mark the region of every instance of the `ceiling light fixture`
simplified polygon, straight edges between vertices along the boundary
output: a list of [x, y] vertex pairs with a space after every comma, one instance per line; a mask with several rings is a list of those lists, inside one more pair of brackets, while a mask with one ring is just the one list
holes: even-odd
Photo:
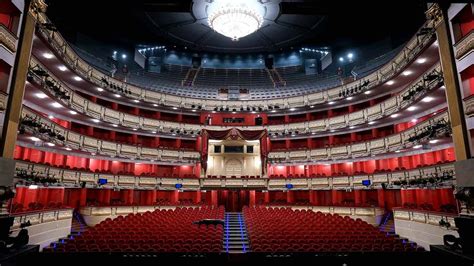
[[67, 68], [66, 66], [59, 66], [58, 68], [59, 70], [64, 72], [65, 70], [66, 72]]
[[364, 94], [369, 95], [371, 92], [372, 91], [365, 91]]
[[76, 76], [75, 75], [74, 80], [78, 81], [82, 81], [82, 78], [78, 76]]
[[102, 92], [104, 91], [104, 89], [100, 87], [99, 88], [98, 86], [97, 91]]
[[241, 38], [251, 34], [258, 30], [262, 25], [264, 20], [263, 15], [263, 10], [257, 3], [253, 4], [243, 0], [220, 0], [212, 3], [209, 7], [210, 11], [208, 17], [208, 24], [210, 28], [223, 35], [230, 38], [234, 41], [237, 41]]
[[61, 108], [62, 106], [62, 105], [56, 102], [55, 102], [51, 104], [54, 108]]
[[413, 111], [417, 109], [415, 106], [411, 106], [406, 109], [409, 111]]
[[419, 64], [422, 64], [426, 62], [426, 58], [420, 58], [415, 61]]
[[77, 114], [77, 112], [72, 110], [71, 109], [70, 114], [75, 115]]
[[35, 142], [41, 141], [40, 140], [40, 139], [36, 137], [30, 137], [30, 139]]
[[403, 74], [401, 75], [408, 76], [410, 75], [414, 72], [407, 70], [401, 73]]
[[47, 97], [47, 95], [43, 93], [36, 93], [35, 96], [40, 99], [48, 98]]
[[394, 118], [395, 118], [399, 116], [399, 114], [393, 114], [389, 117]]
[[392, 80], [389, 81], [385, 84], [389, 85], [393, 85], [395, 82]]
[[43, 57], [47, 59], [49, 59], [53, 58], [53, 54], [49, 53], [43, 53]]
[[422, 102], [423, 102], [427, 103], [433, 101], [433, 97], [428, 96], [424, 98], [423, 97]]

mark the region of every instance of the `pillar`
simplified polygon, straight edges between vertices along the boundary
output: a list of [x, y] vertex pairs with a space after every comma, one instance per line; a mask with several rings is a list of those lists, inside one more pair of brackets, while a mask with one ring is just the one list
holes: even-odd
[[435, 25], [439, 49], [441, 63], [444, 79], [444, 84], [446, 88], [446, 95], [448, 106], [450, 121], [452, 129], [452, 137], [457, 161], [466, 160], [471, 158], [471, 154], [469, 141], [470, 135], [467, 129], [464, 114], [463, 102], [456, 64], [453, 48], [453, 43], [449, 28], [449, 22], [447, 14], [447, 9], [450, 5], [443, 5], [441, 8], [438, 4], [434, 4], [427, 13], [431, 15]]
[[28, 72], [36, 20], [32, 13], [29, 12], [30, 4], [31, 1], [25, 0], [25, 9], [23, 15], [15, 60], [10, 83], [8, 90], [9, 95], [6, 108], [2, 136], [0, 143], [0, 156], [6, 159], [13, 159], [18, 127], [20, 119], [27, 74]]

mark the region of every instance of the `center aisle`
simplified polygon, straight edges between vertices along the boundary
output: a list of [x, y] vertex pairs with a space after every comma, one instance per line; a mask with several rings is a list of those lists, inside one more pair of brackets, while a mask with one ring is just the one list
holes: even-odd
[[246, 253], [249, 249], [249, 244], [248, 239], [247, 232], [243, 215], [239, 212], [225, 212], [225, 223], [223, 244], [225, 252], [230, 253]]

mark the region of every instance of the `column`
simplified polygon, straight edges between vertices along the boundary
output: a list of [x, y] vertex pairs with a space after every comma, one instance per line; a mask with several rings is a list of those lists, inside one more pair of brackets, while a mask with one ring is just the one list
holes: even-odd
[[453, 133], [452, 134], [452, 138], [454, 143], [456, 158], [457, 161], [467, 160], [467, 159], [471, 158], [471, 154], [469, 140], [470, 135], [467, 130], [462, 99], [461, 89], [459, 84], [458, 75], [451, 36], [449, 29], [449, 22], [447, 12], [448, 5], [444, 5], [441, 8], [438, 4], [434, 4], [427, 13], [431, 15], [436, 29], [438, 43], [441, 63], [443, 71], [444, 80], [444, 84], [446, 88], [446, 94], [448, 106], [450, 121]]

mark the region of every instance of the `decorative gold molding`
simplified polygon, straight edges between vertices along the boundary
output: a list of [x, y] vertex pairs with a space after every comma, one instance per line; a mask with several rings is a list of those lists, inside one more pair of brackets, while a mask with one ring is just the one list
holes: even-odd
[[13, 53], [17, 52], [16, 51], [16, 43], [17, 39], [13, 34], [9, 32], [9, 30], [5, 28], [5, 26], [0, 24], [0, 44], [4, 46]]
[[0, 92], [0, 112], [2, 112], [6, 109], [7, 99], [7, 95], [4, 95], [6, 94]]
[[442, 10], [438, 4], [438, 3], [433, 3], [425, 13], [428, 20], [432, 23], [434, 23], [430, 26], [437, 27], [443, 20]]
[[455, 56], [458, 60], [473, 50], [474, 50], [474, 31], [470, 31], [470, 33], [466, 36], [459, 42], [456, 45], [455, 43], [456, 52]]
[[39, 14], [41, 13], [45, 13], [47, 8], [47, 4], [43, 1], [45, 0], [33, 0], [30, 5], [29, 12], [30, 14], [38, 20]]

